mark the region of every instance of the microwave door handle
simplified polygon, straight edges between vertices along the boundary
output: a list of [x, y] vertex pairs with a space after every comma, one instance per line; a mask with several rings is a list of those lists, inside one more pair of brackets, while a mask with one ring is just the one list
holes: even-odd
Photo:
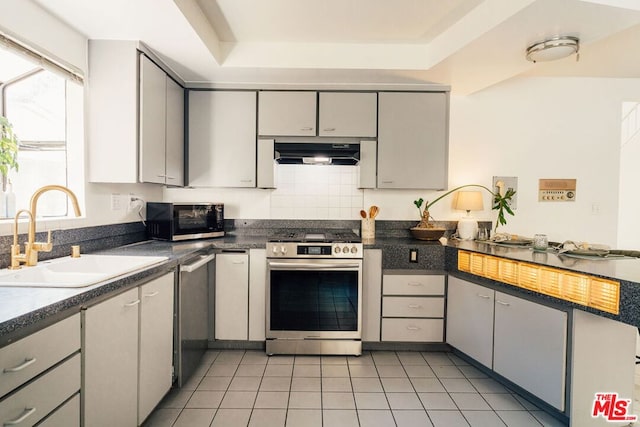
[[331, 264], [301, 263], [293, 263], [273, 262], [269, 262], [269, 266], [271, 269], [286, 270], [316, 270], [339, 269], [356, 269], [360, 267], [358, 263], [335, 263]]

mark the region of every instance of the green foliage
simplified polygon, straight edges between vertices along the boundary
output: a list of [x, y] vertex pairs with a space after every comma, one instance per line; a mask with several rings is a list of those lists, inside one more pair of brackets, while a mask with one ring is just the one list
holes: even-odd
[[11, 169], [18, 171], [18, 164], [17, 160], [18, 152], [18, 139], [14, 132], [11, 124], [4, 116], [0, 116], [0, 174], [6, 177]]
[[[437, 202], [448, 195], [465, 187], [476, 187], [486, 189], [493, 197], [493, 204], [492, 209], [498, 211], [497, 221], [496, 223], [495, 230], [497, 230], [498, 225], [506, 225], [505, 211], [513, 217], [514, 213], [510, 207], [510, 203], [512, 198], [516, 193], [513, 189], [509, 188], [503, 196], [498, 192], [494, 192], [485, 186], [474, 184], [469, 184], [467, 185], [460, 186], [448, 191], [434, 200], [433, 202], [426, 202], [425, 209], [427, 210]], [[422, 216], [421, 208], [424, 202], [424, 201], [421, 197], [413, 202], [417, 207]]]

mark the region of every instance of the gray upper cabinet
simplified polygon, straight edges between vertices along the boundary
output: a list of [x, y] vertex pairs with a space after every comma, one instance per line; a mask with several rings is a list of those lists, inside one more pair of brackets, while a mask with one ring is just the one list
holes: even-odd
[[144, 55], [140, 54], [140, 98], [139, 173], [140, 182], [164, 184], [174, 186], [184, 186], [184, 89], [176, 83], [160, 68]]
[[313, 91], [259, 91], [258, 126], [259, 135], [270, 136], [316, 136], [316, 118], [317, 92]]
[[319, 115], [318, 136], [353, 137], [375, 137], [377, 133], [377, 93], [351, 92], [319, 92]]
[[205, 187], [256, 187], [256, 100], [257, 96], [255, 91], [199, 91], [191, 90], [189, 94], [189, 185]]
[[91, 40], [89, 44], [89, 61], [88, 134], [89, 182], [124, 183], [146, 182], [179, 186], [183, 185], [184, 117], [184, 89], [174, 81], [157, 65], [140, 51], [140, 43], [131, 41]]
[[175, 186], [183, 186], [184, 184], [184, 115], [184, 89], [172, 79], [167, 76], [166, 99], [166, 133], [165, 184]]
[[167, 77], [165, 73], [144, 55], [140, 55], [140, 166], [139, 173], [141, 182], [165, 184], [165, 156], [166, 136], [165, 132], [166, 124], [166, 84]]
[[378, 188], [399, 189], [445, 189], [447, 185], [448, 141], [448, 93], [440, 92], [379, 92], [378, 97]]

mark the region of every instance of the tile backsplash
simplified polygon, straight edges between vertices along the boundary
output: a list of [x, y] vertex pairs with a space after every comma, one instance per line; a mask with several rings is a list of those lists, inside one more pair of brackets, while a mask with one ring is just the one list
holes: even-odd
[[270, 213], [272, 219], [285, 219], [289, 218], [306, 219], [358, 219], [360, 210], [363, 206], [363, 190], [358, 189], [359, 179], [359, 166], [300, 165], [279, 165], [277, 169], [277, 188], [271, 194]]

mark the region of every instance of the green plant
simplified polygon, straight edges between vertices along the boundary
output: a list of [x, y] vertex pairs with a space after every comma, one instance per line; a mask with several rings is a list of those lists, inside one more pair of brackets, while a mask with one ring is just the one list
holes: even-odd
[[17, 160], [18, 150], [18, 139], [14, 132], [11, 123], [4, 116], [0, 116], [0, 174], [5, 177], [6, 177], [11, 169], [18, 170], [18, 164]]
[[421, 224], [427, 222], [429, 218], [429, 208], [441, 199], [454, 192], [467, 187], [476, 187], [485, 189], [492, 195], [493, 199], [492, 209], [498, 211], [498, 213], [495, 230], [497, 230], [498, 225], [506, 225], [505, 210], [509, 215], [514, 215], [514, 213], [510, 206], [510, 201], [516, 192], [510, 188], [502, 195], [498, 192], [494, 192], [485, 186], [474, 184], [469, 184], [460, 186], [448, 191], [431, 202], [426, 202], [424, 209], [421, 208], [424, 203], [424, 199], [420, 198], [413, 201], [414, 205], [418, 208], [422, 219]]

